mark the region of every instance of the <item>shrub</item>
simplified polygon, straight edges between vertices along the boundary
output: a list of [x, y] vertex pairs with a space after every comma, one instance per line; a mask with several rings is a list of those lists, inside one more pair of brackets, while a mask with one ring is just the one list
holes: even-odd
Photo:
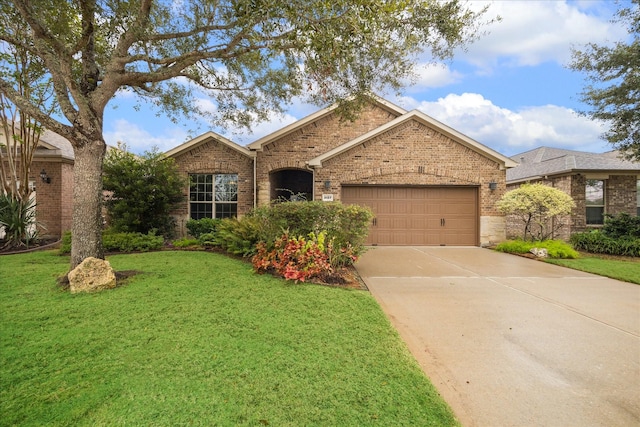
[[186, 227], [188, 231], [189, 235], [199, 240], [202, 234], [215, 233], [217, 228], [221, 221], [220, 219], [208, 218], [203, 218], [198, 220], [191, 219], [186, 222]]
[[43, 226], [36, 222], [36, 216], [35, 201], [32, 199], [24, 200], [20, 200], [8, 195], [4, 195], [0, 194], [0, 228], [4, 229], [5, 235], [4, 240], [6, 241], [3, 247], [17, 247], [24, 246], [29, 247], [29, 245], [38, 239], [38, 226]]
[[495, 206], [504, 214], [511, 215], [521, 220], [524, 224], [522, 240], [535, 240], [542, 241], [551, 237], [564, 225], [561, 221], [552, 221], [556, 216], [570, 214], [575, 203], [571, 197], [560, 190], [540, 183], [534, 184], [524, 184], [518, 188], [505, 193]]
[[573, 234], [569, 240], [575, 249], [593, 253], [624, 256], [640, 257], [640, 238], [627, 237], [613, 238], [598, 230], [593, 231]]
[[173, 241], [172, 244], [174, 247], [178, 248], [199, 247], [201, 242], [197, 239], [181, 238], [183, 239], [178, 239]]
[[141, 156], [137, 156], [127, 151], [126, 145], [120, 145], [119, 149], [109, 150], [105, 158], [103, 175], [104, 189], [110, 193], [105, 202], [109, 215], [110, 222], [115, 229], [120, 232], [129, 232], [148, 233], [154, 229], [168, 237], [174, 232], [175, 222], [168, 212], [175, 206], [184, 201], [184, 190], [185, 182], [177, 168], [174, 159], [165, 157], [156, 147]]
[[[154, 231], [145, 234], [134, 232], [130, 233], [118, 232], [114, 232], [111, 230], [106, 230], [103, 234], [103, 247], [106, 252], [145, 252], [162, 248], [164, 242], [162, 236], [157, 236]], [[59, 253], [67, 255], [71, 252], [71, 233], [67, 232], [63, 237], [62, 245]]]
[[497, 251], [515, 254], [524, 254], [529, 253], [532, 248], [542, 248], [547, 249], [548, 255], [550, 258], [563, 259], [574, 259], [579, 257], [579, 255], [568, 243], [558, 240], [533, 241], [513, 240], [500, 243], [496, 248]]
[[71, 231], [65, 231], [62, 236], [60, 249], [59, 250], [60, 255], [66, 255], [71, 253], [71, 241], [72, 243], [71, 235]]
[[275, 242], [285, 231], [291, 236], [307, 236], [311, 233], [317, 234], [321, 232], [325, 233], [327, 242], [331, 242], [332, 249], [331, 260], [333, 266], [337, 267], [349, 264], [365, 250], [364, 244], [366, 239], [373, 214], [369, 208], [356, 205], [344, 205], [338, 202], [332, 203], [314, 201], [310, 202], [286, 202], [267, 207], [262, 207], [253, 211], [250, 216], [256, 218], [260, 226], [258, 239], [266, 244], [267, 249], [272, 249]]
[[621, 213], [616, 216], [608, 214], [605, 215], [604, 225], [601, 231], [607, 236], [615, 239], [620, 238], [633, 238], [640, 239], [640, 216], [632, 216], [627, 213]]
[[107, 232], [103, 233], [103, 242], [104, 250], [110, 252], [143, 252], [160, 249], [164, 244], [162, 236], [157, 236], [153, 230], [147, 234], [139, 233], [129, 233], [115, 232], [117, 233]]
[[312, 278], [330, 274], [332, 272], [325, 244], [325, 233], [314, 234], [310, 232], [309, 239], [292, 237], [285, 233], [274, 242], [273, 250], [268, 250], [265, 243], [259, 243], [257, 253], [252, 259], [252, 264], [258, 273], [272, 271], [288, 280], [301, 281], [305, 281]]
[[220, 221], [218, 225], [217, 231], [208, 237], [211, 244], [219, 246], [226, 251], [232, 254], [247, 257], [254, 255], [256, 253], [260, 235], [261, 225], [258, 217], [246, 216], [241, 219], [231, 218], [226, 218]]
[[199, 236], [201, 237], [198, 240], [199, 244], [203, 245], [204, 246], [219, 246], [216, 242], [216, 234], [214, 233], [206, 233]]

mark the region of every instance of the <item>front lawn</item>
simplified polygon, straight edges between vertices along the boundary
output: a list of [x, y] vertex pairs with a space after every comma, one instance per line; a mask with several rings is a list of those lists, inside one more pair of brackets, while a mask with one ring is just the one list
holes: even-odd
[[615, 259], [612, 257], [601, 257], [591, 254], [583, 254], [579, 259], [548, 259], [547, 262], [603, 276], [612, 278], [623, 281], [640, 284], [640, 260], [631, 260]]
[[69, 259], [47, 252], [0, 257], [0, 425], [162, 425], [245, 425], [249, 426], [352, 425], [457, 425], [452, 414], [418, 366], [370, 294], [365, 292], [305, 284], [297, 285], [265, 275], [255, 275], [248, 264], [216, 254], [197, 252], [161, 252], [108, 257], [115, 270], [142, 270], [121, 287], [100, 293], [72, 295], [59, 289], [54, 280], [68, 268]]

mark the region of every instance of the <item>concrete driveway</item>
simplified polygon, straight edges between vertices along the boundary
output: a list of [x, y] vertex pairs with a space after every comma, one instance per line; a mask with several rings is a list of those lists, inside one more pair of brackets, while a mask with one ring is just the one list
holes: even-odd
[[464, 426], [640, 426], [640, 286], [600, 277], [532, 260], [479, 248], [441, 247], [376, 247], [369, 250], [356, 265], [357, 270], [426, 373]]

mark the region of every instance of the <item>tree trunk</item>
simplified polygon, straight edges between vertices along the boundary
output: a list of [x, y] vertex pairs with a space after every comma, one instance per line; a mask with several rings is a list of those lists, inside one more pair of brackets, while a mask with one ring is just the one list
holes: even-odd
[[102, 175], [103, 161], [106, 150], [106, 145], [103, 139], [99, 137], [88, 140], [81, 144], [77, 144], [74, 148], [75, 157], [74, 174], [72, 233], [71, 269], [73, 269], [88, 257], [104, 259], [104, 252], [102, 242], [102, 204], [103, 200], [102, 189]]

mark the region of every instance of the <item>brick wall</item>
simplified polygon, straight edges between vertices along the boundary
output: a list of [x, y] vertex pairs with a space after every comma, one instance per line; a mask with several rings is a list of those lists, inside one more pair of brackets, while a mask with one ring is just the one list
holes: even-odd
[[[498, 163], [489, 159], [416, 121], [409, 122], [382, 134], [324, 162], [323, 166], [315, 172], [316, 198], [321, 198], [321, 193], [334, 192], [337, 200], [340, 196], [340, 184], [394, 184], [417, 185], [476, 185], [480, 187], [480, 215], [501, 215], [495, 208], [495, 203], [503, 193], [505, 186], [505, 174]], [[498, 184], [498, 190], [491, 191], [488, 185], [492, 180]], [[331, 181], [332, 187], [328, 190], [323, 187], [325, 180]]]
[[[505, 236], [504, 216], [495, 208], [495, 202], [506, 192], [505, 171], [500, 169], [500, 164], [441, 134], [437, 130], [416, 121], [411, 120], [324, 162], [323, 167], [316, 170], [314, 180], [316, 199], [321, 199], [323, 193], [334, 194], [334, 200], [340, 200], [341, 184], [355, 184], [440, 185], [452, 185], [477, 186], [479, 190], [480, 242], [484, 245], [504, 240]], [[497, 182], [497, 190], [489, 190], [489, 182]], [[331, 181], [331, 188], [327, 189], [323, 186], [325, 181]]]
[[635, 216], [637, 212], [637, 175], [611, 175], [606, 182], [605, 196], [606, 202], [605, 212], [614, 215], [621, 213], [626, 213]]
[[174, 157], [178, 169], [187, 182], [184, 187], [185, 203], [178, 209], [171, 212], [172, 216], [176, 219], [177, 227], [176, 233], [180, 236], [186, 235], [185, 223], [189, 218], [189, 189], [188, 178], [189, 174], [223, 174], [238, 173], [238, 215], [241, 216], [247, 213], [253, 206], [254, 199], [253, 194], [253, 159], [228, 146], [214, 139], [210, 139]]
[[[575, 174], [549, 178], [545, 180], [531, 181], [532, 182], [541, 182], [559, 189], [571, 196], [576, 204], [570, 216], [564, 216], [557, 218], [564, 226], [554, 237], [568, 240], [571, 234], [588, 230], [595, 227], [586, 225], [586, 197], [585, 188], [587, 179], [584, 174]], [[605, 182], [605, 213], [616, 215], [623, 212], [636, 215], [637, 191], [637, 175], [610, 175]], [[507, 219], [507, 237], [522, 236], [523, 223], [510, 215]], [[510, 185], [508, 190], [516, 189], [520, 185]]]
[[[284, 169], [295, 169], [308, 170], [306, 162], [322, 154], [378, 127], [396, 118], [397, 114], [376, 105], [369, 105], [362, 110], [358, 118], [354, 121], [341, 121], [337, 115], [332, 113], [317, 120], [291, 133], [264, 145], [261, 151], [257, 151], [257, 174], [258, 190], [257, 199], [259, 205], [268, 204], [273, 197], [274, 193], [270, 183], [270, 173], [276, 171]], [[320, 194], [316, 190], [316, 198]]]
[[[40, 230], [41, 236], [46, 237], [60, 238], [63, 232], [71, 228], [71, 216], [73, 196], [72, 194], [73, 182], [73, 165], [67, 162], [55, 161], [41, 161], [37, 160], [32, 163], [30, 176], [30, 180], [35, 181], [36, 191], [36, 214], [38, 222], [43, 226]], [[52, 181], [48, 184], [42, 181], [39, 175], [43, 168]]]

